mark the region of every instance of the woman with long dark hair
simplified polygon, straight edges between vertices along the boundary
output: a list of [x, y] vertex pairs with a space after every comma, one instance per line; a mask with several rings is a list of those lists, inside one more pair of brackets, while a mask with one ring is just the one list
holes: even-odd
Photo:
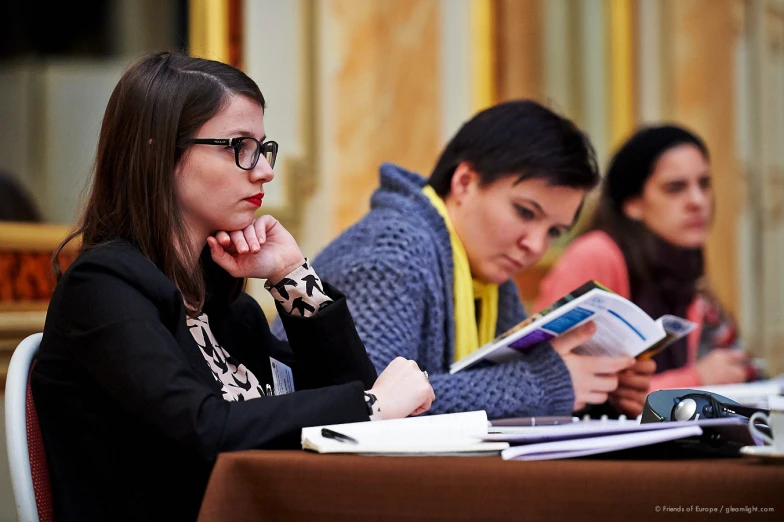
[[716, 348], [733, 348], [736, 344], [736, 327], [709, 291], [704, 276], [704, 251], [714, 211], [709, 151], [703, 141], [687, 129], [672, 124], [642, 128], [624, 144], [612, 159], [604, 181], [598, 207], [588, 232], [574, 240], [542, 283], [536, 306], [541, 309], [586, 281], [595, 280], [636, 303], [653, 318], [671, 314], [690, 319], [699, 325], [687, 338], [683, 338], [655, 356], [658, 372], [651, 381], [651, 389], [743, 382], [747, 375], [747, 354], [741, 350]]
[[[257, 85], [241, 71], [224, 63], [167, 53], [143, 56], [123, 76], [112, 93], [102, 124], [90, 196], [75, 235], [81, 240], [80, 255], [60, 278], [49, 307], [31, 383], [52, 479], [55, 520], [195, 520], [213, 463], [220, 452], [257, 448], [298, 448], [303, 426], [403, 417], [428, 410], [434, 396], [426, 376], [412, 360], [396, 359], [378, 376], [356, 332], [343, 295], [317, 276], [290, 234], [270, 215], [257, 216], [266, 184], [272, 180], [278, 144], [267, 139], [264, 124], [265, 101]], [[288, 344], [273, 337], [260, 306], [242, 290], [246, 277], [265, 279], [286, 329]]]

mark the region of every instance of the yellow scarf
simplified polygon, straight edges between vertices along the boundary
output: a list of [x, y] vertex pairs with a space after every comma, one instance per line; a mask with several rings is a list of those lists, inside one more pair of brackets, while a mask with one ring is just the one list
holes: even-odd
[[[444, 202], [428, 184], [422, 191], [442, 217], [449, 232], [454, 268], [454, 317], [455, 331], [454, 362], [470, 354], [494, 338], [498, 313], [498, 286], [472, 279], [468, 258], [464, 247], [453, 227]], [[475, 300], [479, 300], [479, 322], [477, 326]]]

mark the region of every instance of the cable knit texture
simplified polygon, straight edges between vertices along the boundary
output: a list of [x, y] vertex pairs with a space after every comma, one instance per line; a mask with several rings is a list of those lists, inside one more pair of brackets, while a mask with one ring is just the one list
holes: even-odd
[[[422, 369], [427, 371], [437, 398], [429, 413], [437, 414], [484, 409], [490, 418], [513, 416], [560, 415], [571, 413], [574, 399], [570, 376], [560, 357], [549, 345], [536, 348], [518, 360], [500, 365], [487, 365], [449, 375], [449, 366], [453, 359], [454, 333], [453, 298], [453, 260], [448, 231], [443, 220], [421, 191], [426, 181], [420, 176], [389, 163], [381, 165], [381, 185], [372, 196], [370, 212], [323, 250], [312, 262], [321, 277], [345, 293], [360, 336], [379, 374], [397, 356], [416, 360]], [[526, 317], [514, 283], [510, 280], [500, 286], [497, 333], [501, 333]], [[277, 319], [272, 330], [279, 337], [285, 334]]]

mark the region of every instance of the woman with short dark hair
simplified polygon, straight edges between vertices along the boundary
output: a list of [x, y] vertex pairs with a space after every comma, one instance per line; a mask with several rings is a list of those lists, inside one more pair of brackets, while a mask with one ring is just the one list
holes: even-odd
[[[377, 369], [398, 356], [414, 359], [428, 372], [438, 400], [433, 406], [434, 413], [484, 409], [490, 418], [569, 414], [589, 404], [603, 404], [618, 387], [617, 373], [635, 362], [630, 358], [576, 356], [570, 351], [593, 334], [592, 324], [521, 355], [519, 360], [449, 374], [449, 366], [526, 318], [512, 275], [539, 260], [553, 240], [571, 228], [579, 214], [585, 195], [599, 180], [593, 149], [587, 137], [569, 120], [530, 100], [515, 100], [486, 109], [465, 123], [445, 148], [428, 180], [393, 164], [381, 165], [381, 187], [372, 195], [370, 212], [322, 251], [313, 263], [344, 289], [362, 339]], [[623, 413], [638, 415], [645, 397], [638, 396], [638, 403]]]

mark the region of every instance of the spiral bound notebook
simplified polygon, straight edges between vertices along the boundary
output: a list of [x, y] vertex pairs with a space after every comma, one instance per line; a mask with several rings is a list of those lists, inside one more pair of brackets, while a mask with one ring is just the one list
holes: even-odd
[[580, 457], [638, 447], [702, 435], [702, 427], [694, 425], [667, 429], [655, 430], [576, 439], [570, 439], [511, 447], [502, 451], [502, 459], [507, 460], [544, 460]]
[[703, 419], [694, 421], [641, 423], [635, 420], [591, 420], [551, 426], [504, 427], [504, 433], [490, 433], [482, 439], [489, 442], [506, 441], [513, 446], [502, 452], [503, 459], [536, 460], [571, 458], [616, 451], [703, 435], [705, 431], [750, 444], [754, 444], [744, 420], [736, 418], [721, 418], [719, 419]]

